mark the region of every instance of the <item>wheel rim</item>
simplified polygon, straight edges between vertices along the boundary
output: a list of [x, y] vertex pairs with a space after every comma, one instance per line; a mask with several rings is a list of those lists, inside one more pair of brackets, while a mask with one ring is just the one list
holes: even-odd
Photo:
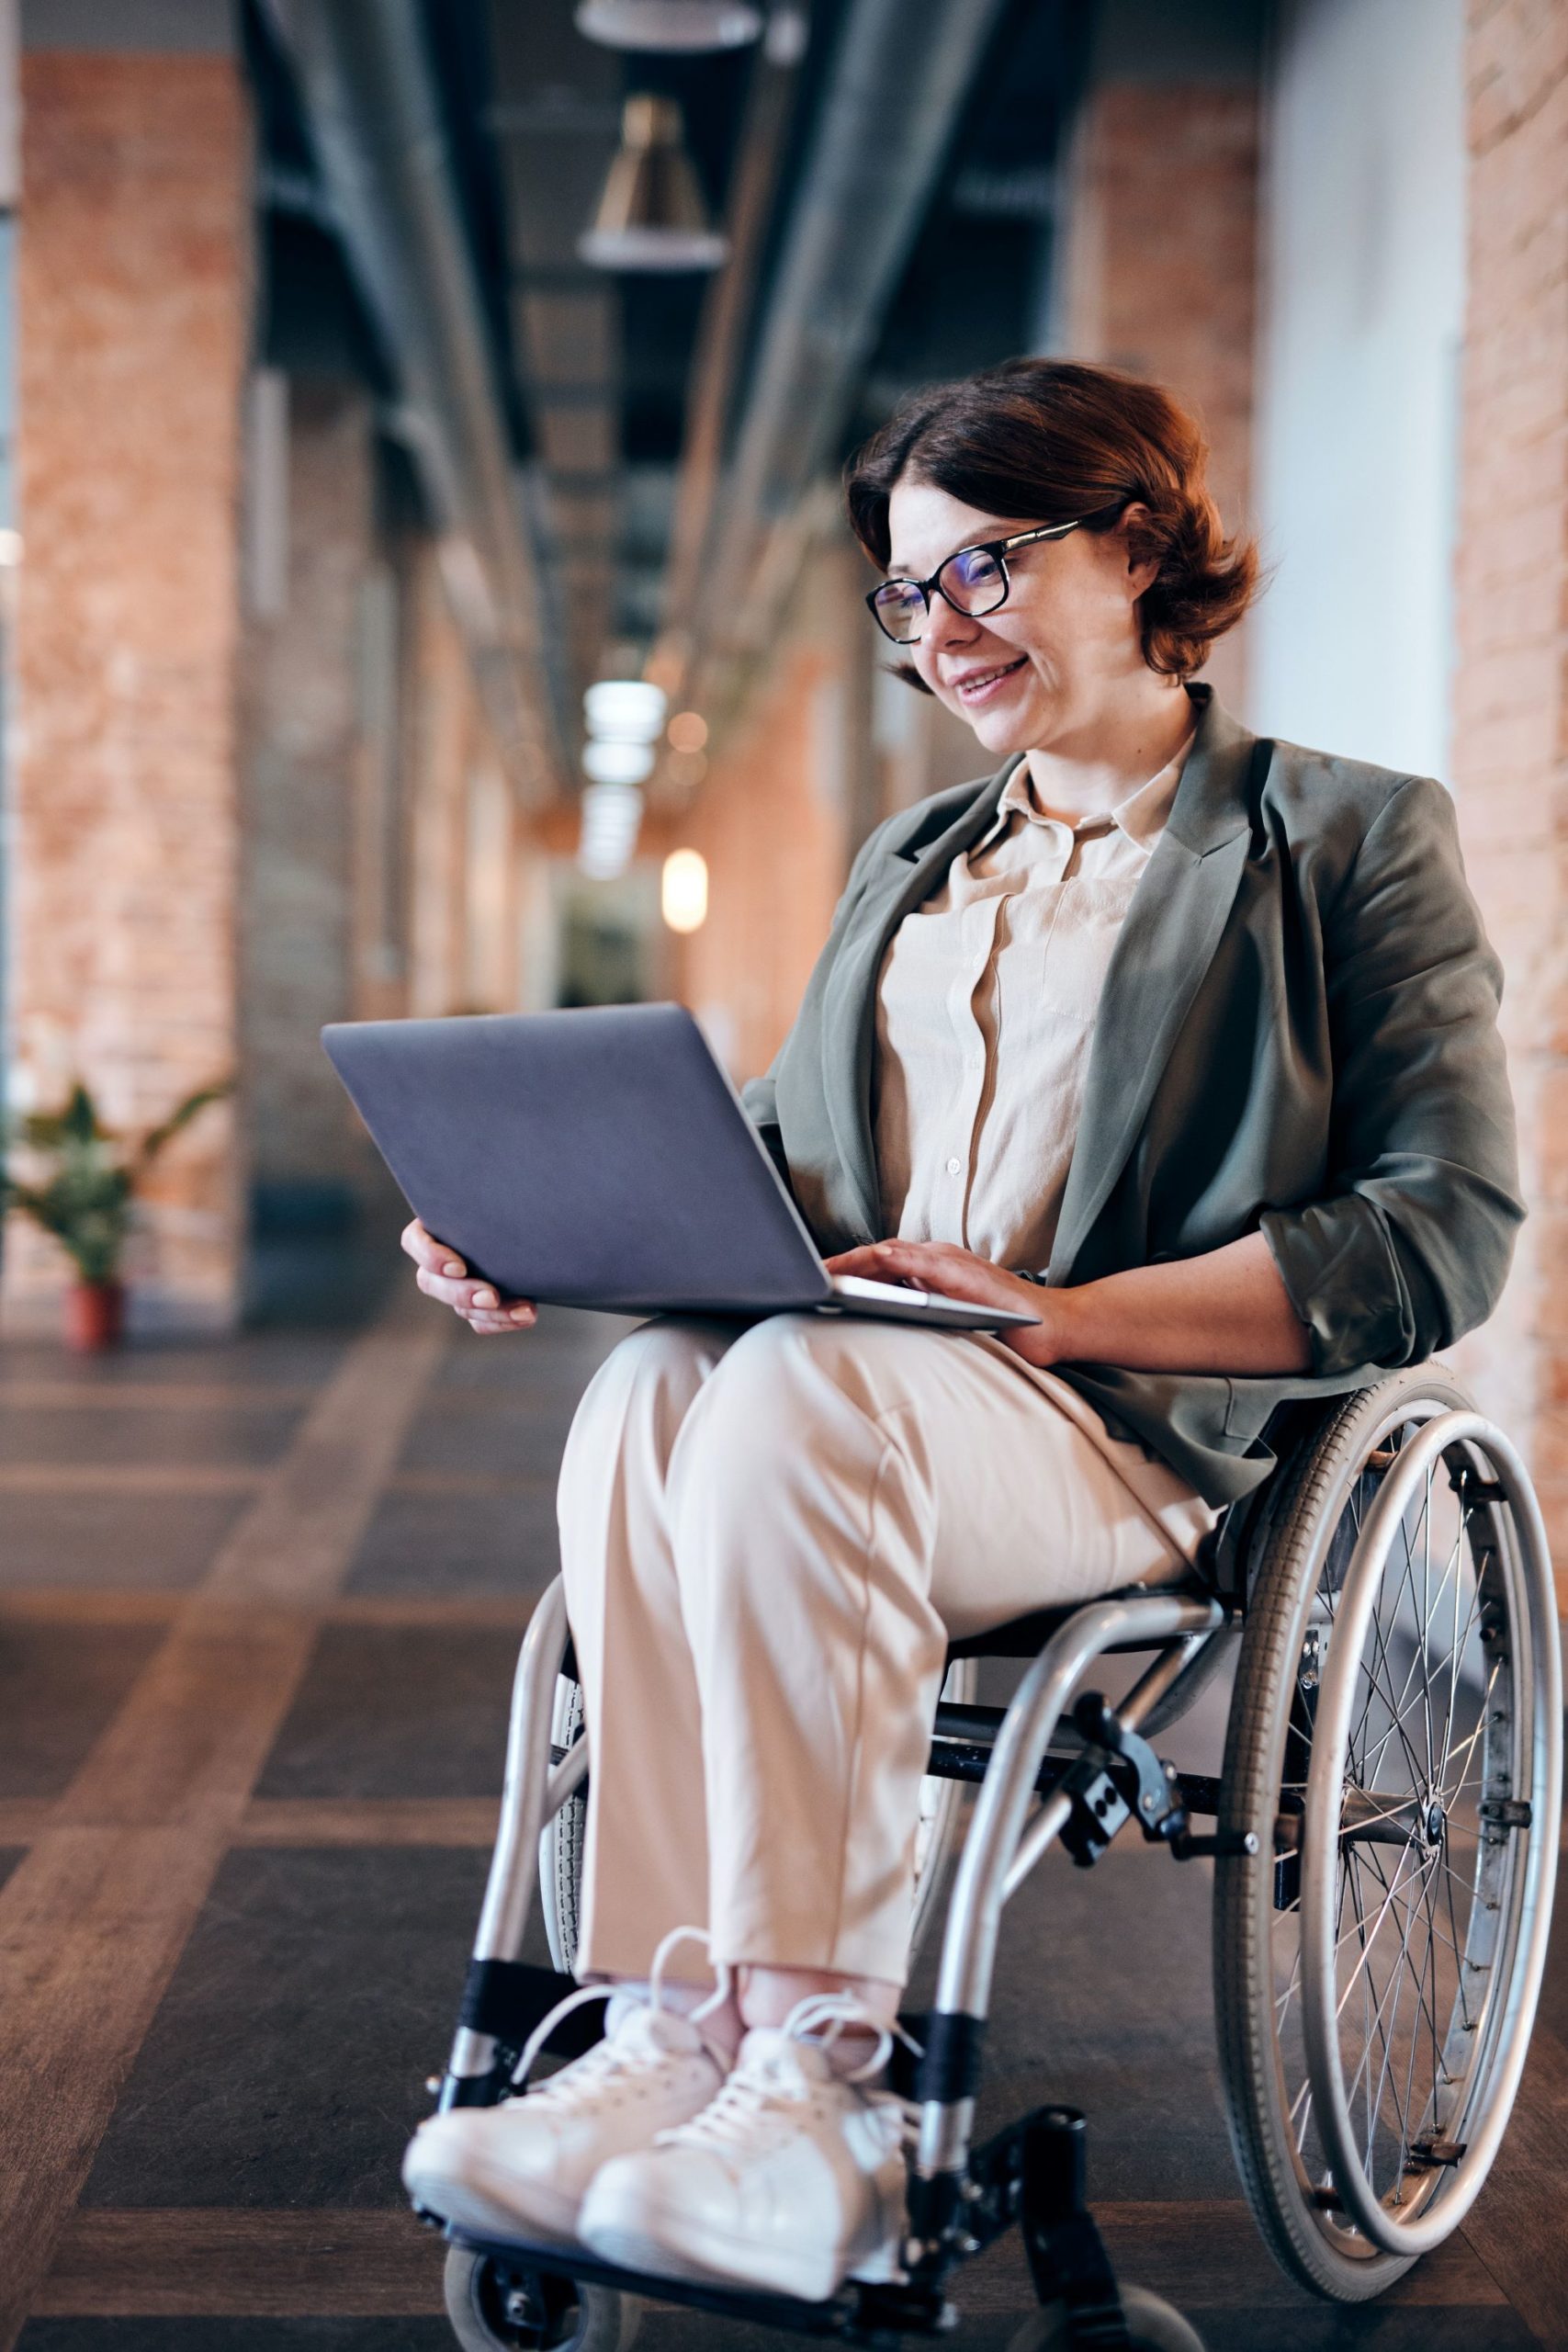
[[[1301, 1809], [1299, 1901], [1276, 1916], [1276, 2045], [1301, 2188], [1330, 2242], [1346, 2256], [1417, 2255], [1450, 2233], [1482, 2185], [1517, 2088], [1542, 1967], [1556, 1849], [1558, 1676], [1555, 1623], [1543, 1532], [1529, 1480], [1508, 1442], [1478, 1415], [1424, 1407], [1396, 1412], [1350, 1494], [1346, 1533], [1328, 1547], [1303, 1632], [1280, 1804]], [[1506, 1810], [1525, 1799], [1531, 1825], [1510, 1824]]]

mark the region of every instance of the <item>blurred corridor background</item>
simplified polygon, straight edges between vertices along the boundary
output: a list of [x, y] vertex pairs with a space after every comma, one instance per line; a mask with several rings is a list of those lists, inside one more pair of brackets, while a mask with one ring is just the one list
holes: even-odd
[[[58, 1343], [72, 1261], [33, 1219], [8, 1217], [0, 1280], [0, 1941], [23, 1989], [0, 2036], [0, 2136], [17, 2155], [0, 2192], [0, 2352], [388, 2352], [445, 2342], [433, 2252], [399, 2211], [394, 2162], [448, 2023], [493, 1816], [510, 1650], [553, 1557], [548, 1485], [571, 1401], [617, 1327], [565, 1316], [502, 1359], [388, 1295], [402, 1211], [316, 1042], [323, 1021], [679, 997], [740, 1080], [764, 1068], [788, 1024], [855, 847], [883, 814], [987, 766], [967, 731], [887, 672], [835, 487], [842, 457], [910, 388], [1026, 351], [1094, 358], [1161, 379], [1202, 414], [1225, 521], [1260, 532], [1273, 585], [1208, 674], [1250, 727], [1445, 780], [1507, 984], [1505, 1015], [1531, 1211], [1504, 1308], [1455, 1358], [1528, 1455], [1563, 1559], [1568, 1524], [1568, 0], [0, 0], [0, 1026], [13, 1115], [56, 1112], [83, 1083], [107, 1128], [140, 1136], [198, 1088], [232, 1080], [152, 1163], [126, 1256], [130, 1344], [73, 1365]], [[1199, 2307], [1213, 2346], [1568, 2343], [1560, 2225], [1568, 2132], [1568, 1984], [1546, 2019], [1529, 2163], [1497, 2175], [1516, 2255], [1503, 2278], [1456, 2253], [1404, 2304], [1320, 2313], [1265, 2273], [1230, 2181], [1209, 2055], [1201, 1890], [1130, 1856], [1082, 1909], [1059, 1871], [1039, 1929], [1132, 1973], [1156, 1932], [1182, 1986], [1136, 2055], [1100, 2019], [1016, 1992], [1025, 2073], [1066, 2051], [1110, 2132], [1106, 2176], [1137, 2275]], [[999, 2345], [1028, 2300], [1020, 2271], [960, 2340]], [[342, 1987], [387, 1988], [362, 2048]]]

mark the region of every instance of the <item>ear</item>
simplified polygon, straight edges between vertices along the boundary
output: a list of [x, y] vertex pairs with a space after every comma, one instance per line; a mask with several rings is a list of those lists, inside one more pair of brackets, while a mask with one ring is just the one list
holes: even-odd
[[1145, 503], [1137, 501], [1129, 503], [1119, 516], [1109, 537], [1119, 546], [1125, 567], [1131, 599], [1135, 602], [1154, 582], [1159, 572], [1159, 559], [1156, 556], [1144, 554], [1143, 549], [1147, 544], [1146, 526], [1150, 518], [1150, 511]]

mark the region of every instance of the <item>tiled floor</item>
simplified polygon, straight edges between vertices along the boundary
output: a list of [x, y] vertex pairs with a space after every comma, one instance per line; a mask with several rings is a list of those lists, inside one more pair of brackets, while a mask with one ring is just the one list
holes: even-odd
[[[479, 1342], [402, 1297], [357, 1328], [264, 1330], [224, 1345], [146, 1347], [85, 1367], [41, 1345], [0, 1350], [0, 2352], [434, 2352], [452, 2342], [440, 2313], [440, 2248], [403, 2211], [397, 2158], [446, 2044], [485, 1868], [517, 1637], [556, 1560], [551, 1481], [575, 1399], [620, 1325], [558, 1314], [526, 1339]], [[1093, 1875], [1049, 1863], [1010, 1912], [986, 2109], [998, 2120], [1054, 2096], [1090, 2112], [1093, 2186], [1117, 2260], [1190, 2311], [1213, 2352], [1568, 2346], [1568, 2316], [1551, 2286], [1568, 2177], [1568, 1944], [1562, 1942], [1514, 2135], [1472, 2225], [1382, 2305], [1350, 2312], [1314, 2304], [1274, 2272], [1237, 2198], [1213, 2060], [1206, 1870], [1119, 1848]], [[1003, 2245], [964, 2275], [958, 2352], [1001, 2352], [1031, 2308], [1016, 2245]], [[666, 2309], [645, 2320], [648, 2352], [777, 2341]], [[1214, 1709], [1178, 1750], [1194, 1767], [1215, 1741]]]

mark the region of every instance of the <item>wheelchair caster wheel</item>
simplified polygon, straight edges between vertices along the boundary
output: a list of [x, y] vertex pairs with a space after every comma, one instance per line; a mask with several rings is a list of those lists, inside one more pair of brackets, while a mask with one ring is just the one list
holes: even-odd
[[[1205, 2352], [1202, 2341], [1191, 2325], [1175, 2308], [1147, 2290], [1134, 2286], [1123, 2286], [1119, 2290], [1134, 2352]], [[1032, 2315], [1010, 2340], [1007, 2352], [1068, 2352], [1072, 2342], [1066, 2306], [1054, 2304]]]
[[638, 2300], [596, 2286], [572, 2288], [565, 2282], [502, 2271], [491, 2257], [455, 2245], [447, 2253], [444, 2281], [446, 2313], [461, 2352], [630, 2352], [643, 2309]]

